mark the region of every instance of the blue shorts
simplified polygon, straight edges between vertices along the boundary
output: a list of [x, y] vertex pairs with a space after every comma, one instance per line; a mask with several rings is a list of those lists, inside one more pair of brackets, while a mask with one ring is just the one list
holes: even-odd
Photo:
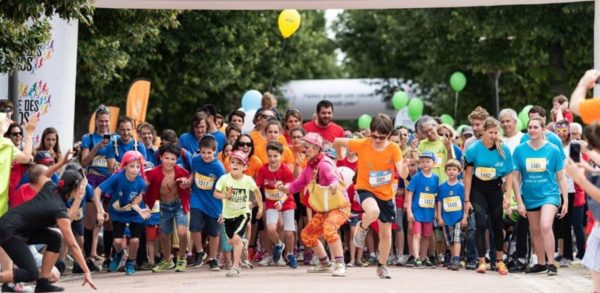
[[169, 203], [160, 203], [160, 233], [165, 234], [172, 234], [174, 228], [173, 221], [175, 221], [176, 226], [188, 226], [188, 220], [187, 215], [184, 211], [180, 200], [178, 198], [176, 201]]
[[190, 232], [203, 232], [206, 228], [206, 233], [210, 236], [215, 237], [219, 236], [220, 226], [217, 218], [213, 218], [209, 216], [209, 215], [198, 209], [192, 208], [190, 214], [191, 212], [190, 225]]

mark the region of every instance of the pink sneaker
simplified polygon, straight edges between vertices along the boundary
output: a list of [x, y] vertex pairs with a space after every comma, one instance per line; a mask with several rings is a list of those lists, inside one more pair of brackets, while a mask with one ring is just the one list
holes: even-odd
[[264, 255], [264, 252], [260, 251], [256, 252], [253, 259], [251, 260], [254, 262], [260, 262], [262, 259]]

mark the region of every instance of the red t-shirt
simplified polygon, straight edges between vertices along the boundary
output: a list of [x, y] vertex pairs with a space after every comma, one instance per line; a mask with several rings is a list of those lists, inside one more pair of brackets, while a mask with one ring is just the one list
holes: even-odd
[[356, 171], [358, 167], [358, 160], [354, 162], [349, 162], [347, 158], [345, 158], [342, 160], [337, 161], [337, 167], [342, 167], [344, 166], [349, 168], [356, 172]]
[[318, 126], [314, 120], [304, 124], [303, 127], [307, 132], [314, 132], [320, 134], [324, 140], [331, 142], [332, 144], [335, 138], [341, 138], [345, 137], [343, 128], [332, 121], [327, 127], [322, 127]]
[[[281, 164], [280, 168], [274, 172], [269, 170], [268, 164], [264, 164], [257, 172], [256, 181], [257, 186], [262, 187], [267, 209], [275, 209], [275, 204], [277, 200], [281, 198], [284, 194], [276, 189], [277, 181], [281, 181], [284, 184], [292, 182], [294, 180], [292, 172], [285, 164]], [[292, 194], [287, 194], [287, 198], [282, 206], [282, 211], [288, 210], [297, 208]]]
[[11, 197], [9, 197], [10, 207], [14, 208], [32, 199], [38, 193], [29, 185], [31, 184], [27, 183], [25, 184], [24, 184], [15, 191]]
[[13, 163], [9, 179], [9, 198], [14, 194], [19, 183], [24, 175], [27, 171], [28, 169], [28, 165], [24, 164]]

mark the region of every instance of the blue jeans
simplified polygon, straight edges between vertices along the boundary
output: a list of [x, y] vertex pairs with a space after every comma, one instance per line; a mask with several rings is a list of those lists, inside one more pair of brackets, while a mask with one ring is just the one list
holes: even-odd
[[188, 226], [188, 218], [184, 211], [180, 200], [178, 198], [176, 201], [169, 203], [160, 203], [160, 233], [167, 234], [172, 234], [174, 228], [173, 221], [175, 221], [176, 226]]
[[476, 226], [474, 214], [470, 214], [467, 219], [467, 227], [465, 235], [465, 253], [467, 261], [476, 260], [478, 259], [477, 247], [476, 242]]
[[571, 215], [573, 230], [576, 238], [577, 252], [576, 257], [582, 260], [585, 253], [586, 238], [583, 227], [584, 217], [584, 206], [580, 207], [573, 207]]

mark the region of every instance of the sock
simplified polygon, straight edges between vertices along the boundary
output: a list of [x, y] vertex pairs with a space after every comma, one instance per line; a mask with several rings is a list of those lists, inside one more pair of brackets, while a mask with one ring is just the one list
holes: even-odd
[[379, 262], [378, 263], [378, 267], [380, 267], [385, 266], [385, 265]]
[[276, 245], [276, 246], [281, 247], [283, 244], [281, 240], [279, 240], [279, 241]]
[[452, 257], [452, 260], [456, 262], [460, 262], [460, 256], [456, 256]]
[[329, 258], [326, 256], [322, 258], [319, 258], [319, 261], [321, 265], [325, 266], [329, 265]]
[[344, 262], [344, 257], [342, 256], [336, 256], [335, 258], [335, 262], [338, 263], [339, 263], [343, 264]]

